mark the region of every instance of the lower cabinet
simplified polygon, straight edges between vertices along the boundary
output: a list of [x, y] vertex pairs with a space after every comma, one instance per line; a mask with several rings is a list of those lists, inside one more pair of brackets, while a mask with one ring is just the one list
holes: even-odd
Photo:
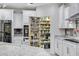
[[77, 56], [79, 56], [79, 44], [77, 44]]
[[[76, 43], [69, 41], [63, 39], [65, 38], [60, 37], [56, 37], [55, 40], [55, 54], [59, 55], [60, 56], [74, 56], [78, 55], [79, 57], [79, 45], [76, 44]], [[78, 47], [77, 48], [77, 46], [78, 46]]]
[[24, 38], [20, 36], [20, 37], [18, 36], [14, 36], [13, 42], [12, 43], [16, 45], [21, 45], [23, 41], [22, 39]]
[[63, 56], [76, 56], [76, 44], [72, 42], [67, 41], [63, 41]]
[[57, 37], [55, 40], [55, 53], [58, 55], [62, 55], [62, 41], [63, 43], [62, 38]]

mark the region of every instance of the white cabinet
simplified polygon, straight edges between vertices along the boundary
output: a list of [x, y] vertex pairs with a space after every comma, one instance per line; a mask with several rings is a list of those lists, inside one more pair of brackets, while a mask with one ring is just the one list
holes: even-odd
[[22, 17], [22, 13], [14, 13], [14, 17], [13, 20], [14, 18], [13, 24], [14, 26], [12, 27], [17, 28], [23, 28], [22, 22], [23, 23]]
[[62, 4], [59, 8], [59, 28], [67, 28], [66, 19], [68, 19], [70, 17], [69, 14], [69, 8], [71, 8], [67, 5]]
[[76, 44], [72, 42], [67, 41], [63, 41], [63, 56], [76, 56]]
[[74, 56], [78, 55], [79, 57], [79, 44], [77, 44], [77, 43], [65, 40], [64, 39], [66, 38], [60, 37], [56, 37], [55, 40], [55, 52], [57, 55], [64, 56]]
[[72, 16], [78, 13], [79, 13], [79, 4], [77, 3], [71, 3], [73, 4], [66, 5], [62, 4], [59, 8], [59, 28], [76, 28], [72, 25], [74, 24], [70, 24], [72, 26], [67, 25], [70, 23], [68, 23], [67, 19], [68, 19]]
[[5, 9], [0, 9], [0, 20], [12, 20], [13, 16], [13, 10]]
[[29, 40], [26, 40], [24, 43], [24, 40], [22, 44], [27, 46], [31, 45], [30, 44]]
[[70, 7], [69, 6], [65, 6], [64, 11], [64, 18], [65, 20], [69, 18], [70, 17], [69, 14], [69, 9]]
[[59, 55], [62, 55], [62, 43], [63, 41], [61, 37], [56, 37], [55, 40], [55, 53]]
[[29, 24], [29, 17], [34, 16], [36, 16], [36, 11], [27, 10], [23, 10], [23, 24]]
[[21, 45], [23, 42], [23, 37], [21, 36], [19, 37], [17, 36], [16, 35], [12, 41], [13, 44], [17, 45]]
[[77, 10], [77, 4], [73, 3], [74, 4], [70, 4], [70, 16], [74, 16], [72, 15], [76, 14]]
[[77, 56], [79, 56], [79, 44], [77, 44]]
[[63, 28], [76, 28], [76, 26], [75, 21], [66, 20], [64, 24], [65, 24], [65, 27]]
[[11, 14], [14, 13], [10, 10], [9, 10], [5, 12], [5, 19], [8, 20], [6, 19], [11, 20], [12, 20], [13, 15]]
[[64, 5], [63, 5], [59, 7], [59, 28], [65, 27], [64, 26]]
[[77, 3], [71, 3], [69, 7], [70, 7], [69, 10], [69, 15], [72, 16], [78, 13], [79, 13], [79, 4]]
[[55, 37], [55, 53], [58, 54], [58, 39], [59, 38]]
[[67, 28], [66, 18], [67, 20], [69, 17], [69, 7], [65, 7], [64, 3], [63, 6], [62, 4], [59, 8], [59, 28]]

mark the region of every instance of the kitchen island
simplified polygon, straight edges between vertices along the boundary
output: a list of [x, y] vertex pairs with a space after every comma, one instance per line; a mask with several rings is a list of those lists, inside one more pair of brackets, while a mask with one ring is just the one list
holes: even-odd
[[61, 36], [55, 36], [55, 52], [57, 55], [64, 56], [79, 56], [79, 38], [78, 40], [79, 37], [73, 37]]

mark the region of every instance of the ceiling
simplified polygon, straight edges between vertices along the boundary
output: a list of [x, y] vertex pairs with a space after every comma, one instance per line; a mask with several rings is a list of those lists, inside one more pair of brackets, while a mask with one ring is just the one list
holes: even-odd
[[50, 4], [52, 3], [0, 3], [0, 8], [9, 9], [20, 9], [31, 10], [35, 10], [36, 8], [36, 7], [45, 5]]

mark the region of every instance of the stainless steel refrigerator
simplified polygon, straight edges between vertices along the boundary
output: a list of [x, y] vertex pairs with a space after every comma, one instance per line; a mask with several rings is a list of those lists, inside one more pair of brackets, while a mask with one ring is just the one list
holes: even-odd
[[11, 23], [12, 25], [11, 20], [0, 20], [0, 41], [2, 42], [6, 42], [11, 43], [12, 42], [11, 33]]

